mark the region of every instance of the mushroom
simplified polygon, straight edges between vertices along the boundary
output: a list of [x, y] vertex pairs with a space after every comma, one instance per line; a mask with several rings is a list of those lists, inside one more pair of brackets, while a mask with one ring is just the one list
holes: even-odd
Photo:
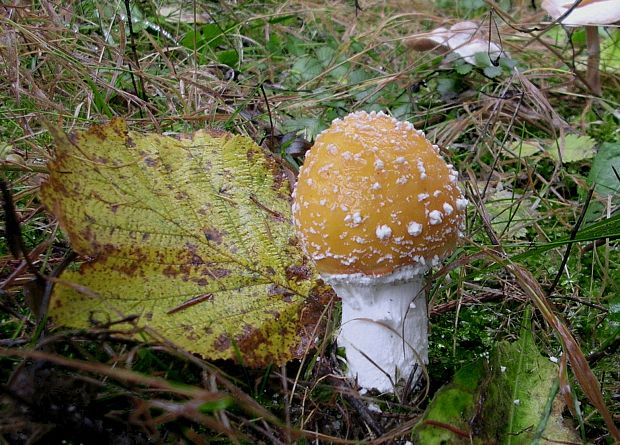
[[307, 154], [294, 191], [293, 218], [302, 247], [315, 264], [322, 278], [332, 286], [342, 301], [342, 321], [337, 343], [345, 349], [349, 374], [363, 388], [392, 393], [399, 380], [408, 380], [412, 373], [428, 362], [427, 307], [424, 292], [424, 273], [452, 251], [460, 235], [466, 203], [457, 185], [457, 171], [443, 160], [438, 151], [411, 123], [399, 121], [383, 113], [359, 111], [333, 121], [331, 127], [320, 134]]
[[586, 78], [587, 85], [595, 95], [602, 95], [600, 76], [600, 41], [598, 33], [598, 25], [607, 25], [612, 24], [620, 20], [620, 0], [584, 0], [571, 2], [566, 0], [543, 0], [541, 7], [555, 20], [560, 19], [560, 23], [566, 26], [585, 26], [588, 55]]
[[482, 52], [486, 53], [491, 57], [498, 57], [506, 54], [499, 45], [489, 39], [483, 30], [480, 24], [470, 21], [464, 21], [453, 24], [449, 29], [443, 27], [437, 28], [429, 33], [419, 36], [413, 37], [407, 40], [407, 45], [413, 49], [419, 51], [425, 51], [438, 49], [447, 52], [453, 52], [469, 64], [475, 65], [475, 54]]

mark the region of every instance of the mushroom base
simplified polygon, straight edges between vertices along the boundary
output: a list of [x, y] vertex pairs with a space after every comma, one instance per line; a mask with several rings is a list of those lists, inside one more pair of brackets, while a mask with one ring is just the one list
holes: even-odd
[[338, 338], [338, 345], [345, 348], [348, 365], [348, 375], [357, 381], [362, 388], [370, 389], [374, 388], [382, 392], [394, 392], [396, 384], [400, 381], [407, 381], [414, 370], [415, 364], [419, 362], [419, 369], [428, 362], [428, 318], [426, 300], [423, 290], [423, 276], [418, 276], [406, 281], [395, 280], [391, 282], [383, 277], [374, 282], [354, 283], [349, 280], [331, 279], [325, 276], [342, 300], [342, 317], [341, 328]]

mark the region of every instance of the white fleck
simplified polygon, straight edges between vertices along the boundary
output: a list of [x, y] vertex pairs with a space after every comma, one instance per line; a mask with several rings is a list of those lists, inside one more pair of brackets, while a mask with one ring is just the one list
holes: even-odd
[[334, 165], [332, 162], [321, 167], [318, 171], [319, 174], [323, 174], [329, 172], [327, 171], [331, 170]]
[[344, 212], [348, 211], [348, 207], [346, 205], [342, 204], [341, 203], [340, 209]]
[[346, 160], [351, 160], [353, 157], [352, 153], [349, 151], [347, 151], [342, 153], [342, 157]]
[[453, 207], [448, 203], [444, 203], [443, 206], [444, 213], [447, 215], [451, 215], [453, 211]]
[[441, 212], [437, 210], [434, 210], [429, 213], [428, 218], [429, 216], [429, 223], [432, 225], [436, 225], [441, 223], [442, 222], [442, 218], [443, 216]]
[[327, 150], [329, 154], [335, 155], [338, 151], [338, 149], [336, 145], [334, 144], [330, 144], [327, 146]]
[[500, 370], [503, 374], [505, 372], [507, 368], [505, 367], [507, 366], [500, 366]]
[[433, 192], [433, 196], [436, 197], [438, 197], [441, 193], [441, 191], [440, 190], [436, 190]]
[[520, 399], [517, 399], [513, 400], [514, 405], [519, 406], [520, 404]]
[[378, 159], [374, 161], [374, 166], [376, 170], [383, 170], [384, 168], [384, 163], [382, 160]]
[[412, 236], [417, 236], [421, 234], [422, 232], [422, 225], [414, 221], [413, 221], [408, 224], [407, 229], [408, 233]]
[[467, 199], [463, 198], [458, 198], [456, 201], [456, 206], [459, 211], [462, 210], [464, 210], [467, 206], [469, 202]]
[[558, 363], [559, 359], [557, 357], [551, 356], [550, 355], [549, 360], [554, 363]]
[[408, 179], [406, 176], [400, 176], [396, 181], [397, 184], [402, 185], [406, 183], [407, 183]]
[[414, 309], [416, 308], [416, 304], [412, 301], [409, 305], [409, 308], [413, 310]]
[[306, 181], [307, 185], [311, 186], [313, 185], [313, 181], [312, 178], [308, 178]]
[[421, 193], [417, 195], [418, 201], [421, 202], [430, 197], [428, 193]]
[[382, 240], [389, 238], [391, 236], [392, 232], [391, 228], [387, 225], [381, 225], [376, 228], [376, 232], [375, 232], [377, 237]]
[[395, 163], [400, 164], [402, 164], [406, 162], [406, 161], [405, 157], [400, 156], [395, 159]]
[[372, 183], [371, 189], [373, 190], [377, 190], [381, 189], [381, 185], [377, 182], [376, 181], [373, 185]]
[[424, 164], [422, 160], [420, 158], [417, 162], [417, 167], [420, 173], [420, 178], [423, 179], [427, 177], [426, 172]]
[[353, 215], [353, 222], [356, 224], [360, 224], [362, 222], [362, 218], [359, 212], [355, 212]]
[[350, 266], [352, 264], [357, 261], [358, 258], [354, 256], [353, 257], [345, 258], [341, 260], [341, 263], [346, 266]]
[[382, 411], [380, 407], [377, 404], [373, 403], [369, 403], [368, 406], [368, 411], [379, 413], [382, 413]]
[[327, 200], [325, 199], [321, 199], [319, 202], [319, 203], [321, 206], [325, 206], [327, 202]]
[[356, 236], [352, 238], [354, 242], [358, 243], [359, 244], [366, 244], [368, 241], [366, 239], [359, 236]]

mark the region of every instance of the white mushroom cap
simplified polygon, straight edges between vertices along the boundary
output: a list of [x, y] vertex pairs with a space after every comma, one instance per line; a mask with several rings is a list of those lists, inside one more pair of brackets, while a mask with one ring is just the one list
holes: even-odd
[[447, 51], [453, 52], [470, 64], [475, 64], [474, 54], [481, 52], [487, 53], [490, 56], [494, 57], [504, 54], [503, 50], [486, 36], [480, 24], [472, 21], [463, 21], [454, 24], [448, 29], [444, 27], [440, 27], [427, 34], [407, 40], [408, 45], [414, 49], [420, 51], [425, 51], [438, 48], [442, 48]]
[[331, 127], [319, 135], [300, 172], [294, 195], [293, 218], [304, 249], [314, 261], [321, 275], [340, 276], [385, 276], [400, 271], [419, 274], [448, 254], [457, 242], [466, 202], [457, 185], [457, 172], [441, 158], [436, 147], [408, 122], [401, 122], [383, 113], [356, 112], [333, 122]]
[[[580, 4], [571, 10], [570, 14], [560, 22], [564, 25], [572, 26], [593, 25], [607, 25], [620, 21], [620, 1], [616, 0], [582, 0]], [[570, 10], [577, 1], [563, 0], [544, 0], [541, 5], [554, 20], [560, 17]]]

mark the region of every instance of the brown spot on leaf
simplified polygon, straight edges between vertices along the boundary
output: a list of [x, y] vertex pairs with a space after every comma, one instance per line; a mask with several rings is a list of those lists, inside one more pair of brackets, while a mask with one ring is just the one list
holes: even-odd
[[209, 280], [203, 277], [201, 278], [194, 278], [191, 280], [200, 286], [206, 286], [209, 284]]
[[[98, 138], [102, 141], [104, 141], [107, 139], [106, 128], [102, 126], [97, 125], [93, 125], [95, 126], [90, 127], [87, 133], [90, 136], [94, 136]], [[78, 143], [76, 140], [74, 143]]]
[[230, 275], [231, 271], [227, 269], [219, 268], [210, 268], [208, 271], [208, 275], [210, 275], [214, 277], [215, 278], [222, 278]]
[[214, 341], [213, 346], [216, 350], [221, 352], [225, 351], [230, 348], [231, 344], [231, 340], [227, 334], [220, 334], [216, 340]]
[[290, 290], [276, 284], [271, 284], [268, 289], [268, 296], [281, 296], [282, 300], [287, 302], [291, 302], [292, 298], [295, 294]]
[[309, 266], [305, 265], [290, 265], [285, 271], [287, 279], [293, 281], [300, 282], [309, 279], [312, 275], [312, 270]]
[[297, 333], [300, 339], [299, 343], [290, 351], [293, 357], [300, 358], [307, 354], [308, 350], [314, 347], [315, 343], [315, 337], [322, 336], [325, 331], [326, 326], [326, 322], [329, 317], [322, 316], [326, 306], [337, 300], [337, 296], [331, 287], [319, 280], [316, 285], [311, 290], [300, 312]]
[[188, 200], [189, 198], [189, 194], [183, 191], [177, 191], [177, 193], [175, 195], [175, 199], [181, 201]]
[[158, 160], [151, 157], [148, 157], [144, 159], [144, 162], [147, 166], [155, 168], [158, 164]]
[[181, 324], [180, 326], [184, 332], [186, 338], [190, 340], [194, 341], [198, 340], [199, 336], [195, 331], [193, 326], [188, 324]]
[[204, 264], [205, 262], [200, 255], [193, 253], [191, 259], [191, 265], [196, 266]]
[[92, 160], [96, 163], [104, 165], [108, 164], [110, 162], [109, 158], [101, 156], [96, 155], [92, 157]]
[[143, 270], [141, 274], [136, 273], [140, 270], [140, 263], [137, 261], [130, 260], [124, 261], [121, 265], [114, 267], [114, 269], [128, 277], [140, 276], [144, 276]]
[[165, 276], [173, 278], [177, 276], [179, 274], [179, 270], [174, 266], [170, 265], [168, 265], [162, 271]]
[[198, 214], [202, 216], [205, 216], [210, 214], [211, 210], [211, 206], [208, 204], [203, 204], [197, 211]]
[[213, 242], [220, 245], [223, 239], [223, 233], [214, 228], [210, 227], [203, 229], [203, 234], [204, 232], [205, 236], [208, 241]]

